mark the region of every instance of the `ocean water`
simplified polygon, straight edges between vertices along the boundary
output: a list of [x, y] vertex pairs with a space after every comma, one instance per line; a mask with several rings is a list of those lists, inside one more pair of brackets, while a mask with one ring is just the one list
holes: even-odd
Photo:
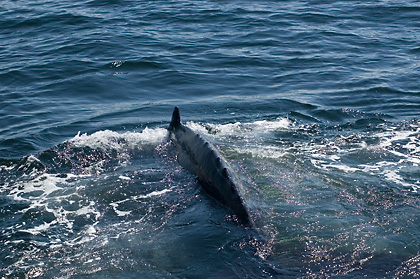
[[[148, 1], [140, 0], [26, 1], [4, 0], [0, 9], [0, 278], [401, 278], [420, 278], [420, 3], [412, 0], [236, 1], [210, 0]], [[236, 224], [228, 210], [203, 193], [195, 177], [178, 165], [174, 145], [168, 140], [167, 129], [174, 106], [179, 106], [183, 122], [213, 142], [229, 163], [242, 183], [245, 201], [250, 208], [255, 227], [249, 228]]]

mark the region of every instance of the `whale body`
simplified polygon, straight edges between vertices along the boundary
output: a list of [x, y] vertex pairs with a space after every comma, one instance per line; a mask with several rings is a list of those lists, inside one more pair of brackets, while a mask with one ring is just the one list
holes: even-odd
[[178, 107], [174, 108], [171, 122], [168, 128], [172, 140], [176, 143], [178, 154], [178, 161], [180, 165], [192, 173], [198, 176], [199, 183], [208, 194], [233, 211], [237, 221], [241, 224], [247, 226], [251, 226], [251, 220], [248, 209], [245, 205], [244, 201], [240, 194], [239, 182], [234, 176], [228, 164], [213, 145], [207, 141], [199, 134], [195, 132], [181, 123], [180, 115]]

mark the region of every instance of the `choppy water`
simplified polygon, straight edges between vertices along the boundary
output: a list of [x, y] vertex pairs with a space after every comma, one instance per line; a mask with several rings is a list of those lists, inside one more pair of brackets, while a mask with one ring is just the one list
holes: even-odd
[[[0, 12], [0, 278], [416, 278], [420, 276], [420, 4], [414, 1], [180, 1], [2, 1]], [[213, 141], [232, 166], [245, 188], [244, 197], [252, 212], [255, 228], [244, 228], [233, 221], [228, 211], [203, 193], [195, 178], [177, 164], [174, 146], [166, 140], [172, 108], [179, 105], [184, 123]]]

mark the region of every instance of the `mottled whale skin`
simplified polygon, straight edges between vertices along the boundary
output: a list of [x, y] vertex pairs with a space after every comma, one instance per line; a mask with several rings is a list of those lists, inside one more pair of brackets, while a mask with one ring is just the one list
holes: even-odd
[[232, 210], [235, 215], [238, 222], [243, 225], [247, 226], [251, 226], [251, 219], [248, 211], [240, 194], [239, 182], [234, 176], [227, 163], [214, 146], [203, 138], [197, 133], [182, 124], [178, 107], [175, 107], [170, 125], [168, 129], [171, 135], [171, 139], [176, 143], [178, 154], [178, 162], [186, 169], [197, 176], [200, 184], [208, 194]]

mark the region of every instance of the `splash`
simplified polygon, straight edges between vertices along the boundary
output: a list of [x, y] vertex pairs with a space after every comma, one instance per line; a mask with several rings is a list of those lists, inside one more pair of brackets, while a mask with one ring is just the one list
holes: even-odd
[[143, 152], [152, 152], [165, 138], [167, 134], [166, 129], [160, 128], [146, 128], [141, 132], [130, 132], [120, 133], [108, 130], [100, 131], [94, 133], [90, 135], [86, 134], [80, 134], [80, 132], [74, 137], [53, 148], [41, 153], [38, 157], [48, 168], [50, 172], [67, 172], [79, 174], [93, 175], [97, 175], [112, 169], [129, 164], [132, 158]]
[[187, 122], [187, 126], [194, 130], [203, 134], [213, 135], [216, 137], [235, 137], [242, 136], [248, 138], [252, 138], [257, 139], [264, 135], [278, 131], [290, 129], [293, 125], [290, 119], [281, 117], [274, 120], [263, 120], [243, 123], [239, 122], [222, 124], [202, 124], [194, 122]]
[[94, 133], [90, 135], [86, 134], [87, 133], [81, 134], [79, 133], [74, 137], [67, 142], [75, 147], [89, 147], [95, 149], [99, 148], [106, 149], [113, 149], [117, 150], [124, 149], [131, 149], [138, 148], [144, 145], [151, 144], [157, 144], [161, 142], [165, 137], [167, 133], [167, 130], [162, 128], [157, 128], [151, 129], [147, 127], [140, 133], [134, 132], [130, 132], [120, 133], [108, 130], [100, 131]]
[[382, 123], [373, 131], [362, 131], [356, 134], [347, 135], [343, 133], [325, 135], [321, 131], [321, 126], [317, 129], [310, 125], [304, 124], [298, 125], [287, 118], [279, 118], [271, 121], [265, 120], [246, 123], [210, 124], [188, 123], [189, 127], [212, 138], [215, 142], [221, 142], [230, 148], [230, 153], [235, 152], [244, 155], [249, 155], [257, 159], [269, 159], [277, 161], [297, 156], [308, 162], [317, 169], [328, 172], [332, 170], [347, 173], [355, 173], [381, 177], [394, 184], [399, 185], [414, 192], [420, 191], [420, 177], [416, 170], [420, 164], [420, 122], [414, 122], [397, 124], [387, 123], [387, 127]]
[[271, 144], [266, 144], [267, 141], [271, 141], [276, 139], [278, 134], [293, 129], [294, 125], [292, 121], [288, 118], [280, 118], [282, 117], [272, 120], [262, 120], [243, 123], [239, 122], [223, 124], [201, 124], [193, 122], [188, 122], [187, 124], [190, 128], [207, 136], [212, 137], [212, 141], [218, 142], [224, 142], [226, 145], [234, 148], [232, 151], [242, 154], [250, 154], [255, 157], [277, 159], [282, 157], [288, 152], [282, 147]]

